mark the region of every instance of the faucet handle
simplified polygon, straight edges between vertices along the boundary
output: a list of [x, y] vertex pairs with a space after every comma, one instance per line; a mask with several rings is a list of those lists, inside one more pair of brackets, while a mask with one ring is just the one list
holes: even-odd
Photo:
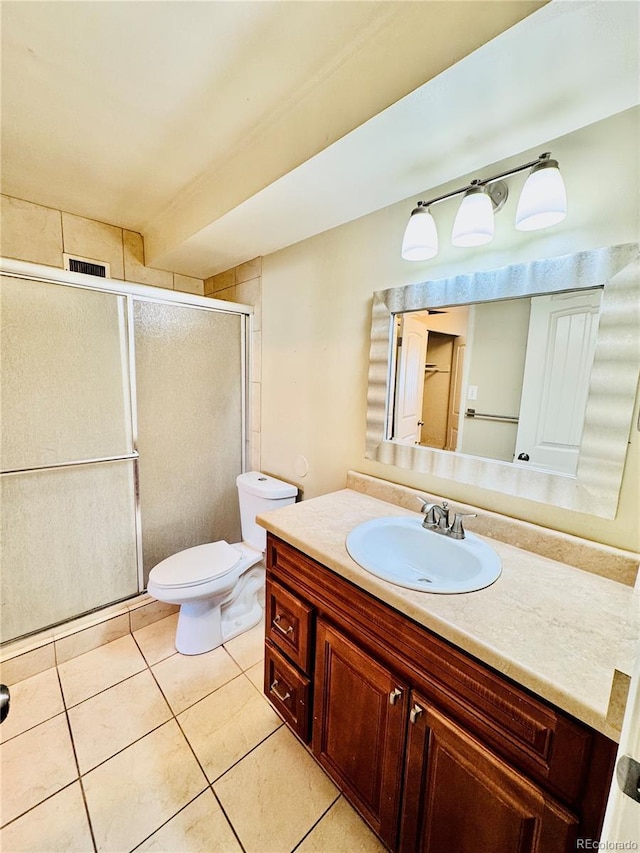
[[420, 495], [415, 495], [416, 499], [419, 500], [422, 504], [420, 512], [424, 514], [423, 527], [429, 529], [435, 528], [438, 524], [438, 520], [435, 512], [437, 505], [431, 502], [425, 497]]
[[465, 539], [465, 531], [463, 525], [463, 519], [470, 517], [477, 517], [477, 513], [455, 513], [453, 522], [450, 529], [450, 537], [457, 539]]

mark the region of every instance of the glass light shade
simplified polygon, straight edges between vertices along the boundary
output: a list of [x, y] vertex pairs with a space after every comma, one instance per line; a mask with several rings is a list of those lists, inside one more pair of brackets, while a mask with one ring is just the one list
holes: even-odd
[[565, 186], [556, 161], [550, 161], [533, 168], [527, 179], [520, 195], [516, 215], [515, 226], [517, 230], [524, 231], [538, 230], [559, 223], [567, 216], [567, 200]]
[[414, 261], [426, 260], [435, 257], [438, 252], [438, 240], [436, 227], [432, 216], [426, 207], [416, 207], [412, 212], [404, 234], [401, 255], [403, 259]]
[[482, 187], [470, 189], [464, 196], [454, 222], [452, 233], [452, 244], [458, 247], [473, 247], [482, 245], [492, 241], [494, 234], [494, 217], [492, 200]]

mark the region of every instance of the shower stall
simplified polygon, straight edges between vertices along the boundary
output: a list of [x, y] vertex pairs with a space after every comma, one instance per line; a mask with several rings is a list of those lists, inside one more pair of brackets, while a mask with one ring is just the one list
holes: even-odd
[[0, 284], [1, 498], [1, 643], [16, 639], [143, 592], [151, 567], [177, 550], [220, 539], [239, 541], [240, 525], [235, 479], [244, 469], [247, 456], [247, 399], [251, 308], [228, 303], [3, 259]]

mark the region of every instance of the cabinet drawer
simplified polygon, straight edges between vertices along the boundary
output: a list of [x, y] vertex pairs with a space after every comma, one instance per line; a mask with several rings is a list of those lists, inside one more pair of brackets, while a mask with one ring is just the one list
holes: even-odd
[[266, 599], [267, 623], [266, 636], [273, 643], [292, 661], [304, 672], [309, 673], [311, 662], [311, 638], [312, 608], [307, 605], [275, 581], [268, 579], [266, 587]]
[[267, 641], [265, 647], [264, 693], [276, 709], [292, 729], [305, 743], [309, 743], [310, 735], [309, 727], [310, 711], [310, 681], [295, 668]]

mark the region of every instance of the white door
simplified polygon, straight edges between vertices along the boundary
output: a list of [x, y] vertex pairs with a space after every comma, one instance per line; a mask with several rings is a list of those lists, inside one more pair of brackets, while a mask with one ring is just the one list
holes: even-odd
[[575, 475], [581, 440], [598, 327], [601, 289], [579, 293], [555, 294], [531, 298], [531, 312], [514, 462], [522, 455], [522, 462], [538, 468]]
[[[607, 807], [601, 841], [610, 843], [609, 847], [601, 849], [640, 849], [640, 803], [623, 793], [614, 773], [614, 777]], [[635, 668], [629, 692], [616, 763], [616, 767], [622, 769], [626, 763], [625, 756], [640, 763], [640, 645], [636, 657]], [[629, 768], [630, 772], [625, 777], [621, 774], [622, 786], [626, 782], [628, 787], [637, 791], [640, 784], [640, 773], [638, 769]], [[614, 842], [620, 846], [614, 848]], [[625, 841], [627, 846], [622, 846]]]
[[427, 344], [427, 330], [424, 324], [407, 313], [403, 318], [402, 341], [399, 352], [398, 380], [396, 390], [394, 439], [400, 442], [410, 444], [418, 443], [421, 425], [425, 364]]

